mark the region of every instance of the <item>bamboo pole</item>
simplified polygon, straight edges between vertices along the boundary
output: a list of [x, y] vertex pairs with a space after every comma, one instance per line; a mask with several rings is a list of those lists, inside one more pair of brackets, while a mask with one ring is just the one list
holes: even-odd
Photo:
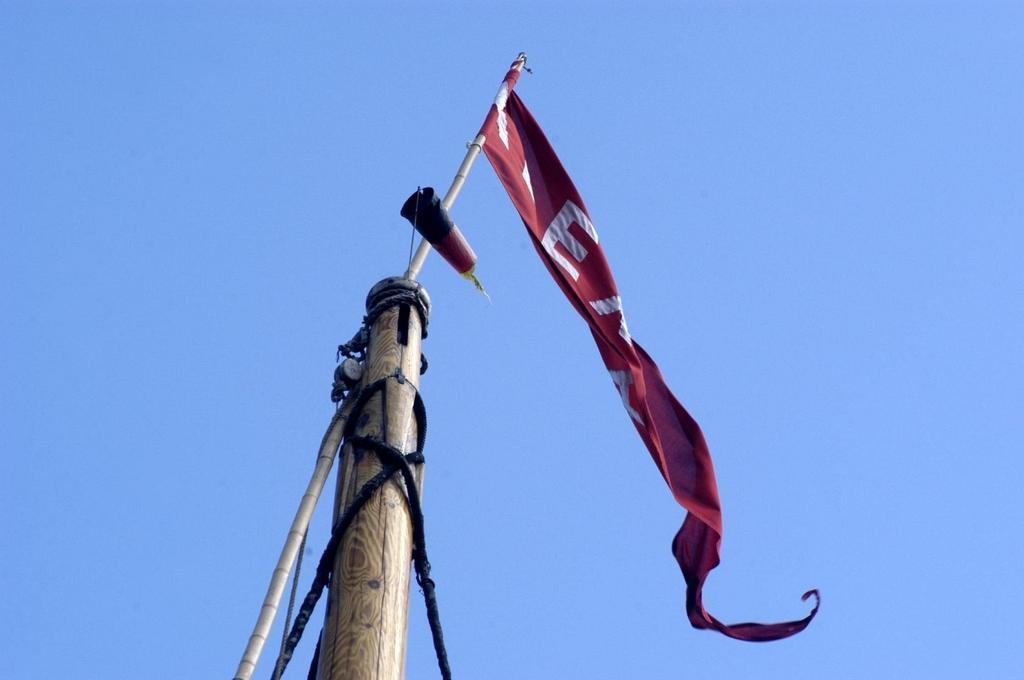
[[322, 442], [312, 476], [295, 515], [276, 565], [256, 623], [234, 676], [234, 680], [248, 680], [252, 677], [268, 637], [291, 571], [324, 485], [330, 473], [352, 405], [352, 400], [346, 400], [333, 417]]
[[[325, 626], [322, 634], [318, 680], [400, 680], [404, 677], [412, 546], [412, 529], [401, 476], [396, 475], [374, 494], [353, 521], [337, 550], [330, 584]], [[380, 439], [408, 453], [417, 447], [417, 423], [412, 411], [419, 383], [422, 333], [421, 320], [415, 308], [402, 311], [400, 304], [383, 311], [371, 328], [363, 383], [364, 387], [386, 377], [386, 395], [381, 392], [370, 398], [361, 414], [357, 414], [355, 434]], [[376, 454], [344, 445], [335, 502], [335, 517], [341, 514], [364, 483], [382, 469]], [[418, 485], [422, 480], [422, 466], [414, 466]], [[371, 291], [371, 296], [384, 285], [397, 280], [384, 280]], [[399, 370], [403, 379], [393, 378]]]

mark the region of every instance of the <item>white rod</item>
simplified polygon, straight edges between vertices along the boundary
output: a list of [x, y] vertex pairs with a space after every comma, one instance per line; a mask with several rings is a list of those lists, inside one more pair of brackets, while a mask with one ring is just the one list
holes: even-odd
[[[469, 172], [481, 150], [486, 138], [481, 133], [469, 144], [469, 148], [448, 191], [442, 201], [442, 207], [446, 210], [450, 210], [460, 192]], [[430, 244], [422, 238], [405, 274], [405, 278], [415, 280], [419, 274], [426, 259], [432, 249]], [[522, 71], [527, 61], [527, 56], [525, 52], [519, 52], [512, 68], [517, 71]], [[496, 98], [496, 103], [503, 93], [507, 96], [506, 83], [503, 81]]]
[[[480, 133], [468, 146], [467, 152], [459, 167], [450, 187], [442, 200], [442, 206], [445, 210], [449, 210], [457, 198], [475, 161], [479, 154], [485, 141], [485, 136]], [[405, 274], [405, 278], [412, 280], [416, 279], [429, 253], [432, 249], [430, 243], [425, 239], [421, 238], [418, 248]]]
[[480, 133], [468, 146], [467, 153], [459, 167], [450, 187], [442, 200], [442, 206], [445, 210], [449, 210], [457, 198], [468, 176], [468, 174], [480, 152], [482, 151], [482, 147], [486, 140], [484, 135]]
[[301, 500], [270, 582], [259, 616], [235, 674], [234, 680], [250, 680], [253, 674], [269, 635], [294, 562], [323, 488], [330, 472], [353, 403], [347, 400], [332, 420], [321, 446], [312, 477]]

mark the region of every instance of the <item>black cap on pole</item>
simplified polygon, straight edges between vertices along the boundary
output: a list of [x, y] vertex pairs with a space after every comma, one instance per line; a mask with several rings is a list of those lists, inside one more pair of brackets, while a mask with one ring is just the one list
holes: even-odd
[[448, 212], [444, 209], [438, 196], [432, 187], [425, 187], [414, 192], [407, 200], [401, 208], [401, 215], [412, 223], [418, 232], [432, 245], [437, 245], [454, 229], [455, 225]]

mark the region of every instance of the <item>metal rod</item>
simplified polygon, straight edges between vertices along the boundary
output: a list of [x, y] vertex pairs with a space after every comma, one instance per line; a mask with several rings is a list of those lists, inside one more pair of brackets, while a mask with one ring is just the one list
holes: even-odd
[[[484, 135], [480, 134], [468, 146], [467, 152], [459, 167], [450, 187], [442, 200], [442, 206], [445, 210], [449, 210], [457, 198], [475, 161], [479, 154], [486, 139]], [[405, 278], [412, 280], [416, 279], [429, 253], [432, 249], [430, 243], [422, 238], [405, 274]]]
[[315, 468], [292, 523], [270, 582], [259, 616], [235, 674], [234, 680], [250, 680], [254, 672], [271, 629], [294, 562], [323, 488], [330, 473], [352, 405], [354, 401], [347, 398], [330, 423], [321, 445]]

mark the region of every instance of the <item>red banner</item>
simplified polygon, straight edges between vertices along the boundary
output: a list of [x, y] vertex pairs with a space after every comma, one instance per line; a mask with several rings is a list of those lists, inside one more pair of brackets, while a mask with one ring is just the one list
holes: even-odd
[[701, 429], [667, 387], [656, 364], [629, 333], [619, 292], [584, 203], [539, 126], [513, 90], [523, 64], [517, 60], [509, 71], [480, 132], [485, 138], [483, 149], [518, 211], [544, 264], [578, 313], [586, 320], [624, 407], [678, 503], [689, 512], [672, 545], [687, 585], [686, 609], [691, 624], [743, 640], [764, 641], [784, 638], [803, 630], [816, 615], [819, 600], [816, 589], [803, 594], [804, 601], [813, 595], [817, 602], [808, 616], [801, 620], [774, 624], [723, 624], [708, 613], [702, 604], [702, 587], [709, 572], [719, 564], [719, 550], [722, 534], [722, 515], [713, 464]]

